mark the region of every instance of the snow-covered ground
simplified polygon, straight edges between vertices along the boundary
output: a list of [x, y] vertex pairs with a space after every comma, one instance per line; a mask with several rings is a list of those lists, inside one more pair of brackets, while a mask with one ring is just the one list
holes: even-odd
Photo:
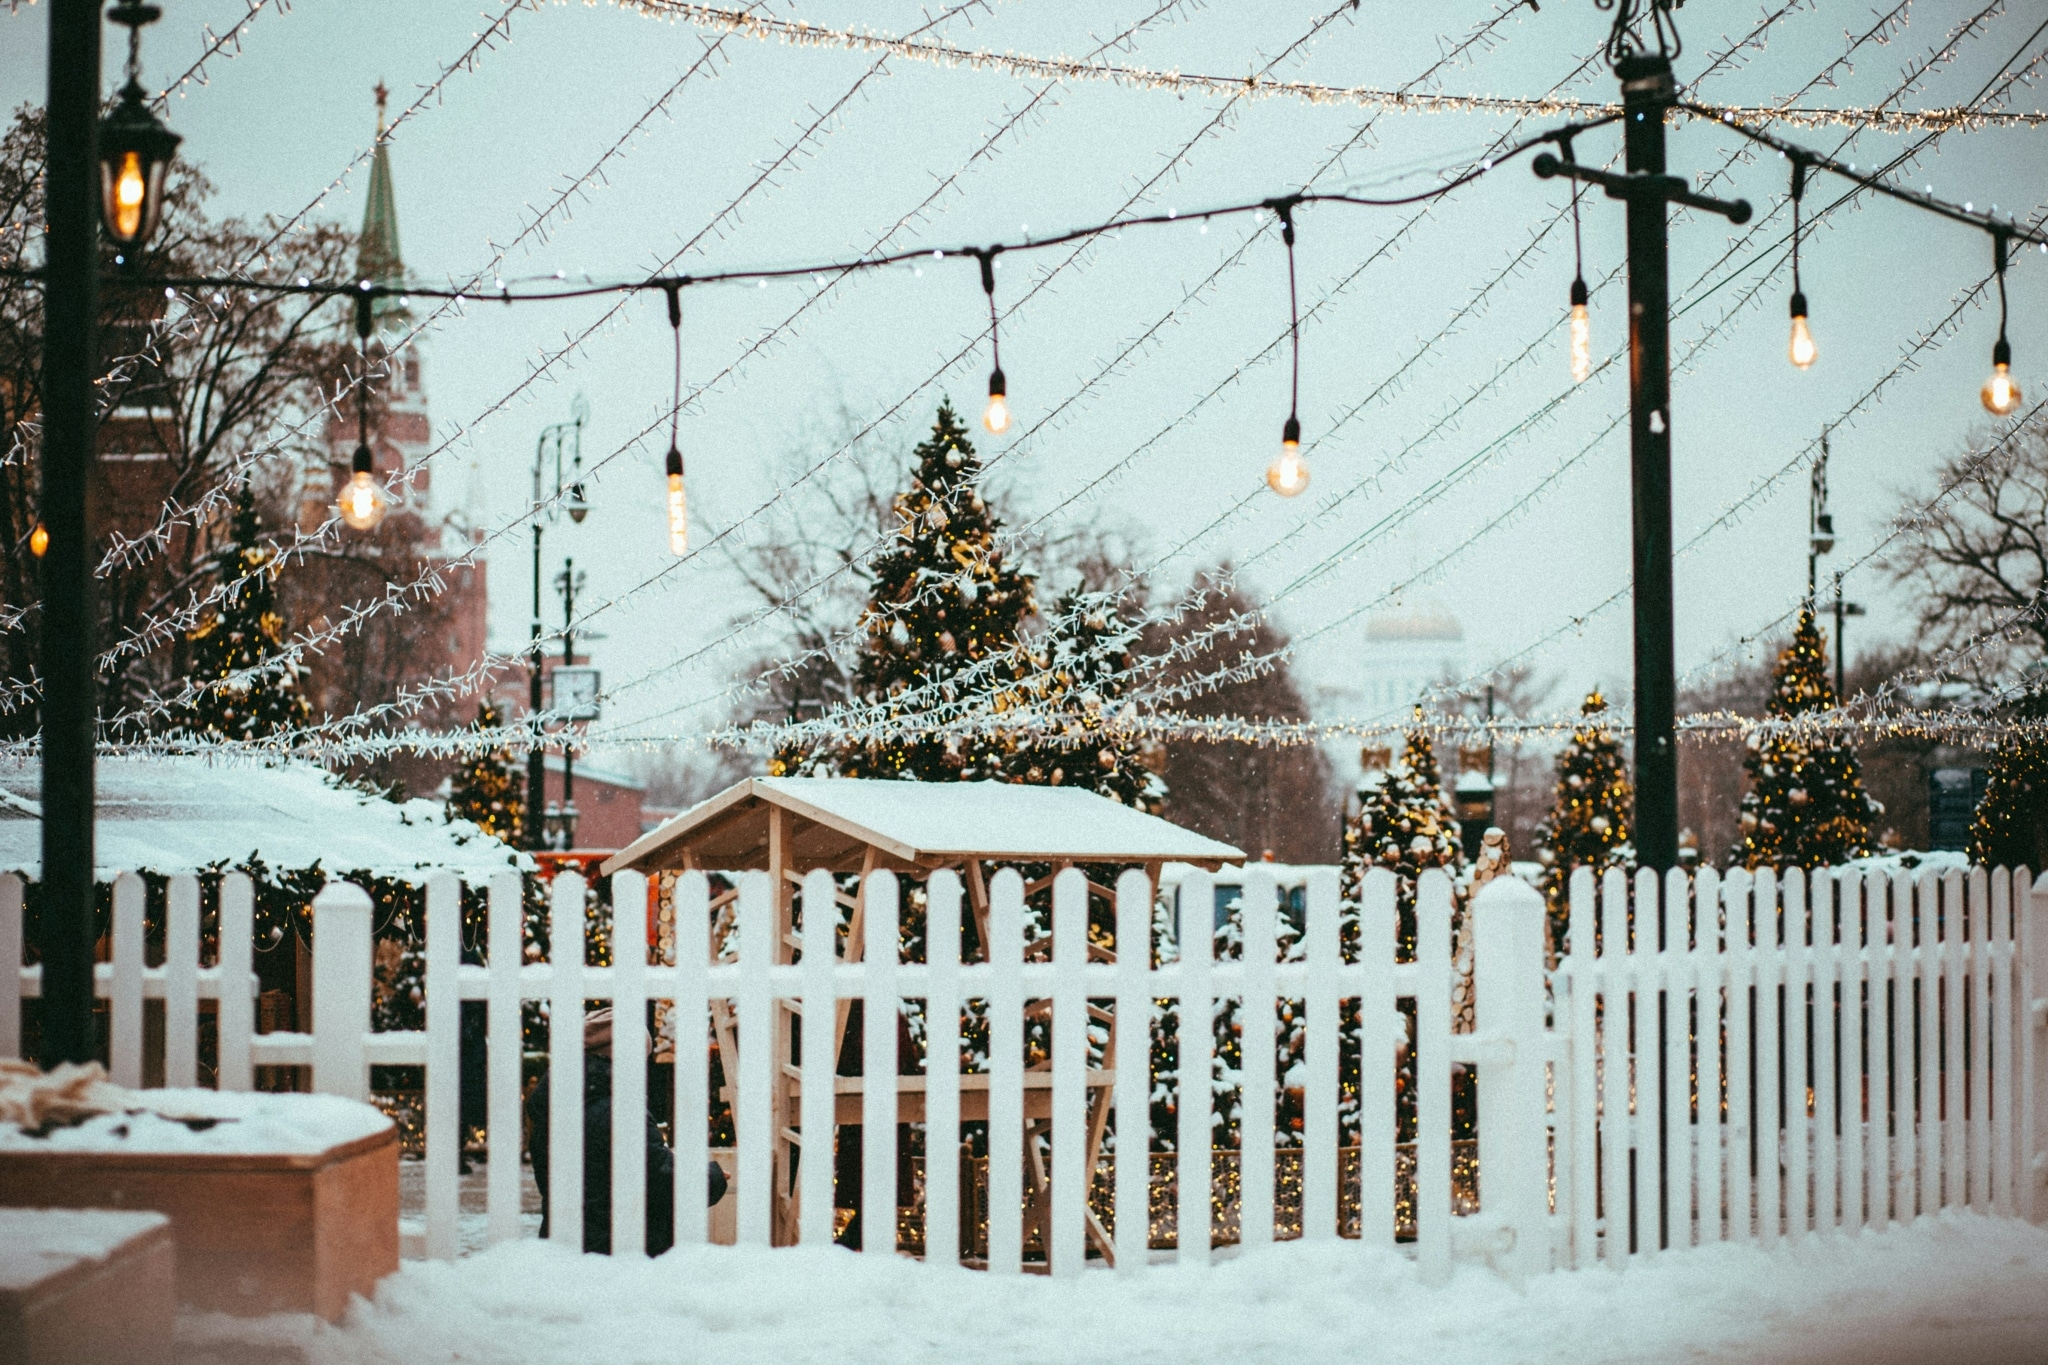
[[254, 1361], [272, 1344], [288, 1359], [316, 1362], [715, 1362], [1074, 1365], [1079, 1362], [1480, 1362], [1727, 1361], [1846, 1365], [2048, 1361], [2048, 1230], [1963, 1215], [1948, 1215], [1882, 1234], [1816, 1240], [1771, 1252], [1732, 1245], [1694, 1250], [1613, 1271], [1554, 1273], [1515, 1287], [1480, 1267], [1461, 1268], [1445, 1287], [1421, 1287], [1409, 1259], [1348, 1244], [1284, 1244], [1200, 1270], [1161, 1265], [1134, 1279], [1094, 1271], [1074, 1281], [999, 1277], [835, 1250], [693, 1249], [648, 1262], [574, 1255], [535, 1241], [514, 1242], [450, 1264], [411, 1262], [336, 1329], [289, 1317], [249, 1322], [194, 1316], [181, 1322], [185, 1361]]

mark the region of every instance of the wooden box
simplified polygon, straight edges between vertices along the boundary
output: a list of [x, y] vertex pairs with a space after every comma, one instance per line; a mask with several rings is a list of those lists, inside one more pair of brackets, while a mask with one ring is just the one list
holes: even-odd
[[334, 1322], [344, 1314], [352, 1294], [371, 1295], [379, 1278], [399, 1269], [398, 1133], [391, 1127], [312, 1153], [263, 1154], [0, 1150], [0, 1206], [157, 1210], [169, 1216], [176, 1247], [177, 1297], [184, 1304], [241, 1315], [308, 1311]]
[[59, 1209], [0, 1209], [0, 1362], [24, 1365], [97, 1365], [101, 1362], [141, 1362], [169, 1360], [175, 1314], [173, 1237], [168, 1219], [152, 1213]]

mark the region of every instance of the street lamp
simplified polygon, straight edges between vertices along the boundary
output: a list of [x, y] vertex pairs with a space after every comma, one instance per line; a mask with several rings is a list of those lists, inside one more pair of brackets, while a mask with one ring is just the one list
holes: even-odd
[[160, 220], [165, 174], [181, 140], [149, 111], [139, 79], [139, 29], [160, 18], [160, 10], [139, 0], [121, 0], [108, 11], [108, 18], [130, 29], [125, 85], [115, 108], [102, 120], [99, 132], [99, 152], [102, 219], [106, 232], [118, 248], [117, 261], [130, 265], [154, 232]]
[[[529, 714], [537, 715], [544, 709], [543, 692], [542, 623], [543, 589], [542, 552], [544, 525], [554, 518], [549, 502], [556, 501], [574, 524], [581, 524], [590, 510], [583, 488], [579, 437], [589, 415], [587, 400], [579, 394], [572, 404], [570, 421], [545, 426], [537, 439], [533, 481], [533, 561], [531, 639], [529, 662]], [[545, 747], [541, 733], [533, 734], [528, 754], [527, 843], [531, 849], [545, 849]], [[546, 482], [552, 453], [552, 487]]]

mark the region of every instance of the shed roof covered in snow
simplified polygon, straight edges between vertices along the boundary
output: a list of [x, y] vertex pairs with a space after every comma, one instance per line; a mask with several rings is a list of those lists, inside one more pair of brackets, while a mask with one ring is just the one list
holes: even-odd
[[[604, 873], [630, 868], [648, 872], [686, 868], [733, 871], [770, 868], [774, 861], [793, 873], [818, 868], [851, 872], [867, 867], [933, 868], [970, 862], [1087, 862], [1145, 864], [1174, 860], [1213, 868], [1244, 859], [1240, 850], [1104, 797], [1078, 789], [991, 782], [934, 783], [846, 778], [750, 778], [684, 812], [637, 840], [605, 863]], [[780, 840], [779, 859], [770, 841]]]
[[[95, 764], [98, 810], [95, 832], [97, 875], [104, 879], [128, 869], [172, 874], [259, 858], [272, 868], [297, 869], [317, 865], [337, 874], [365, 871], [381, 876], [414, 877], [424, 871], [445, 869], [471, 879], [528, 864], [529, 859], [466, 821], [448, 819], [439, 804], [421, 799], [398, 804], [342, 786], [312, 764], [217, 762], [195, 757], [105, 758]], [[41, 876], [40, 762], [0, 763], [0, 870]]]

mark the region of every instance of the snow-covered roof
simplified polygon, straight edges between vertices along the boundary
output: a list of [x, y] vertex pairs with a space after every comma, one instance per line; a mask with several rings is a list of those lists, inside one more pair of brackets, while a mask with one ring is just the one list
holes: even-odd
[[[422, 799], [397, 804], [345, 787], [319, 767], [297, 763], [255, 764], [179, 758], [100, 758], [95, 765], [98, 811], [95, 833], [96, 875], [104, 879], [122, 871], [191, 872], [215, 863], [239, 864], [255, 856], [273, 868], [294, 869], [318, 865], [335, 873], [360, 871], [411, 878], [426, 870], [447, 869], [472, 880], [531, 861], [468, 821], [448, 820], [441, 805]], [[0, 870], [41, 876], [40, 762], [0, 763]]]
[[785, 867], [799, 871], [814, 867], [858, 871], [868, 848], [876, 850], [884, 865], [935, 867], [975, 859], [994, 861], [1077, 861], [1131, 863], [1176, 860], [1213, 866], [1243, 860], [1242, 851], [1096, 794], [1075, 789], [994, 782], [931, 783], [847, 778], [750, 778], [684, 812], [639, 839], [603, 864], [605, 874], [624, 868], [667, 870], [690, 865], [711, 870], [746, 870], [767, 866], [771, 811], [787, 812]]

